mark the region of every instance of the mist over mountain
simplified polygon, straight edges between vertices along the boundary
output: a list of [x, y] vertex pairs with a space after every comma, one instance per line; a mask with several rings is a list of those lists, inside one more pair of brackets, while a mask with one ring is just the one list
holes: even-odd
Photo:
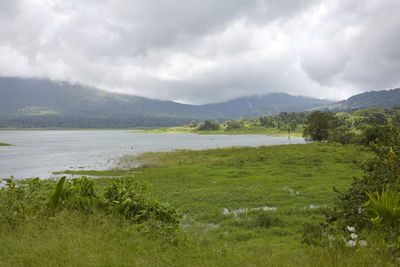
[[254, 117], [262, 115], [267, 115], [276, 114], [285, 111], [290, 112], [303, 111], [307, 111], [315, 107], [333, 103], [332, 101], [300, 96], [294, 96], [284, 93], [270, 93], [270, 94], [242, 97], [221, 103], [204, 105], [202, 107], [230, 118], [235, 117]]
[[182, 125], [194, 120], [218, 120], [235, 119], [239, 117], [256, 117], [262, 115], [274, 114], [284, 111], [305, 111], [332, 103], [331, 101], [299, 96], [293, 96], [283, 93], [274, 93], [257, 96], [242, 97], [221, 103], [198, 106], [178, 103], [170, 101], [162, 101], [136, 96], [106, 92], [93, 87], [65, 82], [56, 82], [45, 79], [0, 77], [0, 127], [29, 127], [102, 128], [151, 127], [161, 127]]

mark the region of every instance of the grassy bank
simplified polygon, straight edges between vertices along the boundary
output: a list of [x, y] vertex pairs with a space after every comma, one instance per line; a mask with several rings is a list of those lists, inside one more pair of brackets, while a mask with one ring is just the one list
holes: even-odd
[[174, 234], [167, 236], [161, 232], [147, 232], [121, 222], [115, 218], [97, 211], [90, 215], [63, 211], [51, 219], [26, 221], [12, 230], [1, 230], [0, 243], [3, 251], [0, 256], [0, 266], [27, 265], [83, 265], [90, 266], [101, 265], [108, 266], [123, 265], [146, 266], [293, 266], [384, 266], [386, 258], [371, 246], [334, 252], [327, 249], [309, 247], [301, 244], [302, 224], [323, 222], [323, 213], [332, 204], [334, 197], [332, 186], [342, 190], [349, 185], [353, 176], [362, 176], [361, 170], [353, 163], [354, 159], [362, 160], [372, 156], [367, 147], [321, 143], [313, 143], [303, 145], [288, 145], [252, 148], [228, 148], [199, 151], [182, 150], [173, 152], [147, 153], [132, 159], [123, 159], [142, 163], [141, 167], [132, 170], [92, 171], [67, 172], [71, 174], [95, 175], [101, 177], [95, 180], [95, 191], [101, 191], [113, 182], [108, 176], [128, 175], [138, 182], [147, 181], [152, 185], [152, 193], [155, 198], [181, 210], [183, 214], [180, 230]]
[[[272, 136], [284, 137], [288, 137], [288, 132], [289, 131], [275, 128], [257, 127], [248, 127], [236, 129], [232, 129], [206, 130], [197, 130], [197, 129], [185, 126], [180, 127], [166, 128], [157, 129], [153, 129], [137, 131], [134, 133], [183, 133], [206, 134], [229, 134], [233, 135], [238, 134], [236, 135], [243, 134], [260, 134]], [[291, 137], [302, 137], [302, 129], [295, 129], [297, 130], [290, 133]]]

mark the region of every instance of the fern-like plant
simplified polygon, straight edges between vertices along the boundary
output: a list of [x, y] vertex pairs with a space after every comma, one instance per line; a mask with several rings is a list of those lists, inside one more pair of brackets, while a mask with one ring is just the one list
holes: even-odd
[[389, 228], [395, 229], [399, 227], [400, 217], [400, 193], [394, 190], [386, 190], [383, 188], [381, 193], [377, 192], [373, 193], [367, 193], [369, 198], [365, 205], [366, 209], [376, 214], [380, 219], [381, 224]]
[[400, 253], [399, 235], [400, 231], [400, 194], [397, 190], [393, 189], [389, 189], [385, 190], [385, 185], [380, 193], [376, 192], [373, 194], [368, 193], [369, 200], [365, 204], [366, 209], [374, 213], [378, 216], [370, 220], [375, 223], [381, 231], [383, 237], [387, 248], [394, 260], [398, 260]]

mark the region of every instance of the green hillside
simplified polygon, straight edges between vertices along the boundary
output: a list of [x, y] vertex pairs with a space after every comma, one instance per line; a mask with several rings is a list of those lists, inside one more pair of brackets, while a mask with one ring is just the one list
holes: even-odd
[[258, 96], [244, 97], [221, 103], [198, 106], [181, 104], [170, 101], [161, 101], [137, 96], [111, 93], [91, 87], [63, 82], [55, 82], [43, 79], [29, 79], [2, 77], [0, 81], [0, 128], [14, 127], [25, 128], [61, 127], [66, 128], [117, 128], [140, 127], [160, 127], [184, 125], [193, 120], [204, 120], [208, 119], [217, 120], [236, 119], [240, 117], [252, 117], [264, 114], [274, 114], [284, 111], [299, 111], [308, 110], [331, 102], [313, 98], [297, 97], [282, 93], [277, 93]]
[[371, 91], [356, 95], [351, 97], [346, 100], [322, 107], [322, 109], [325, 109], [333, 111], [344, 111], [360, 109], [364, 109], [370, 107], [389, 108], [394, 107], [400, 105], [400, 88], [395, 89], [378, 91]]

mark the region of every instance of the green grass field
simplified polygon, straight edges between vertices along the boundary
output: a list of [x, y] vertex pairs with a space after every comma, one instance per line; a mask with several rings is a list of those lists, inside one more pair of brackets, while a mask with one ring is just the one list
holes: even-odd
[[154, 233], [143, 233], [128, 225], [121, 225], [112, 217], [99, 213], [88, 216], [63, 211], [50, 220], [28, 221], [11, 231], [1, 231], [0, 242], [0, 266], [29, 265], [140, 266], [350, 266], [385, 266], [387, 259], [372, 247], [344, 250], [335, 254], [327, 248], [314, 248], [301, 244], [302, 224], [324, 222], [323, 212], [332, 205], [334, 197], [333, 186], [343, 191], [351, 182], [353, 176], [362, 176], [362, 170], [352, 161], [366, 159], [372, 156], [367, 147], [321, 143], [310, 144], [273, 146], [254, 148], [228, 148], [198, 151], [181, 150], [173, 152], [147, 153], [131, 159], [142, 164], [139, 168], [129, 170], [95, 171], [69, 171], [68, 174], [100, 176], [95, 180], [96, 190], [100, 191], [112, 182], [109, 176], [129, 175], [140, 181], [148, 181], [153, 187], [152, 191], [155, 198], [181, 210], [183, 214], [180, 231], [172, 237]]

